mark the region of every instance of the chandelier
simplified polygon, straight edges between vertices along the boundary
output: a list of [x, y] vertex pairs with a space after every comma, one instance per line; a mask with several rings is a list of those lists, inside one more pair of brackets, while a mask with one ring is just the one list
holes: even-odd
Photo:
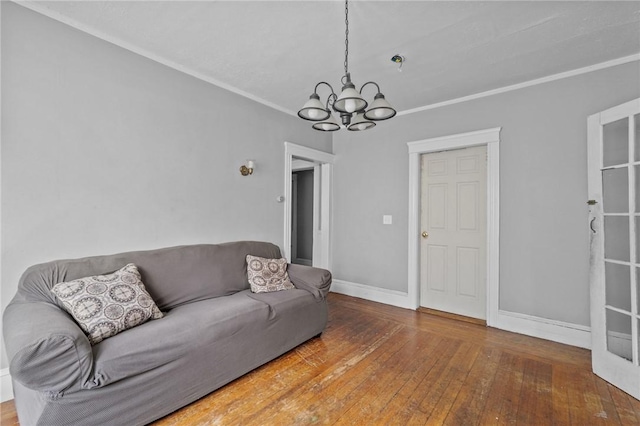
[[[341, 80], [342, 90], [339, 96], [336, 95], [331, 85], [324, 81], [317, 83], [313, 92], [298, 113], [301, 118], [315, 122], [312, 126], [315, 130], [326, 131], [335, 131], [341, 129], [340, 125], [331, 112], [331, 110], [339, 114], [343, 126], [352, 131], [361, 131], [374, 127], [377, 121], [389, 119], [396, 115], [396, 111], [386, 100], [378, 84], [372, 81], [366, 82], [358, 92], [352, 81], [348, 68], [349, 41], [348, 0], [345, 0], [345, 54], [344, 67], [345, 73]], [[367, 110], [369, 104], [362, 96], [362, 91], [368, 85], [375, 85], [377, 92], [371, 105]], [[325, 84], [331, 91], [325, 104], [321, 102], [318, 93], [318, 87]]]

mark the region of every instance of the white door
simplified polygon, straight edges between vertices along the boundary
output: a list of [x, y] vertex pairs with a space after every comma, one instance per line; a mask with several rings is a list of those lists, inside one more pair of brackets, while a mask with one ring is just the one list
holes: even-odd
[[486, 319], [486, 200], [487, 196], [486, 145], [468, 148], [421, 155], [421, 264], [420, 273], [421, 287], [420, 296], [421, 306], [480, 319]]
[[639, 341], [640, 319], [639, 311], [640, 299], [640, 98], [589, 117], [588, 122], [588, 189], [589, 197], [591, 248], [590, 280], [591, 292], [592, 366], [594, 373], [640, 400], [640, 364]]

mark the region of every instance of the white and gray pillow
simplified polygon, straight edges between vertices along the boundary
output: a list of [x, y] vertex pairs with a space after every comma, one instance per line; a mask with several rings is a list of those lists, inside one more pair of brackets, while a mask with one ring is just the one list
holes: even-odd
[[107, 338], [143, 323], [150, 319], [160, 319], [163, 315], [145, 288], [136, 265], [131, 263], [110, 274], [93, 276], [56, 284], [51, 290], [59, 299], [65, 308], [88, 336], [90, 343], [94, 345]]
[[248, 279], [251, 287], [251, 291], [255, 293], [279, 291], [293, 289], [296, 287], [290, 281], [287, 271], [287, 262], [285, 258], [275, 259], [271, 259], [248, 255], [246, 255]]

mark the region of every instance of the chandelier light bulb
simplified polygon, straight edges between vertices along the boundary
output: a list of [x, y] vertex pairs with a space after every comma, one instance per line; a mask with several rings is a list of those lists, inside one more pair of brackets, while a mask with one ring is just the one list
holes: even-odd
[[318, 95], [314, 91], [309, 98], [309, 100], [304, 104], [302, 109], [298, 112], [298, 116], [306, 120], [316, 121], [320, 121], [325, 119], [329, 117], [330, 113], [320, 101]]
[[362, 113], [355, 114], [353, 122], [346, 128], [351, 131], [361, 131], [366, 130], [375, 126], [376, 125], [372, 120], [366, 119]]
[[365, 118], [370, 120], [379, 121], [388, 119], [394, 117], [396, 113], [395, 109], [387, 102], [383, 94], [379, 92], [376, 95], [370, 109], [364, 113]]
[[332, 114], [329, 114], [328, 118], [324, 120], [320, 120], [315, 123], [312, 127], [317, 130], [322, 131], [336, 131], [340, 129], [340, 125]]
[[345, 102], [345, 108], [347, 112], [352, 113], [356, 110], [357, 104], [355, 100], [351, 99], [347, 99]]

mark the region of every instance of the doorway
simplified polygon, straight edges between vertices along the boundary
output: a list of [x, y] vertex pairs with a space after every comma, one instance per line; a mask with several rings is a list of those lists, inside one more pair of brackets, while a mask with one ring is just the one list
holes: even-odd
[[486, 145], [421, 154], [421, 215], [420, 306], [426, 308], [481, 320], [486, 320], [486, 181]]
[[499, 155], [500, 127], [473, 132], [453, 135], [417, 141], [408, 143], [409, 157], [409, 201], [408, 294], [409, 304], [416, 309], [420, 306], [421, 294], [420, 282], [421, 274], [420, 270], [422, 242], [421, 215], [421, 156], [425, 154], [478, 146], [486, 147], [486, 248], [485, 274], [486, 290], [485, 302], [486, 324], [493, 327], [498, 323], [499, 300]]
[[292, 205], [291, 256], [291, 262], [294, 263], [308, 266], [312, 266], [314, 230], [318, 216], [314, 211], [318, 201], [314, 199], [317, 194], [314, 190], [314, 184], [315, 176], [314, 169], [316, 165], [314, 163], [302, 160], [296, 160], [292, 169], [292, 193], [291, 197]]
[[[310, 260], [311, 266], [327, 269], [331, 268], [331, 225], [332, 221], [331, 198], [334, 155], [321, 151], [288, 142], [285, 142], [285, 160], [284, 217], [284, 234], [283, 255], [291, 264], [296, 259], [300, 259], [299, 252], [298, 235], [295, 235], [295, 248], [293, 244], [294, 238], [294, 201], [301, 201], [294, 194], [294, 175], [296, 184], [300, 183], [300, 177], [297, 173], [303, 170], [313, 170], [313, 194], [312, 221], [313, 225], [311, 238], [312, 244]], [[294, 247], [296, 250], [295, 257], [293, 251]], [[296, 233], [299, 229], [296, 223]], [[301, 264], [305, 261], [304, 256]], [[300, 206], [298, 202], [298, 210]]]

